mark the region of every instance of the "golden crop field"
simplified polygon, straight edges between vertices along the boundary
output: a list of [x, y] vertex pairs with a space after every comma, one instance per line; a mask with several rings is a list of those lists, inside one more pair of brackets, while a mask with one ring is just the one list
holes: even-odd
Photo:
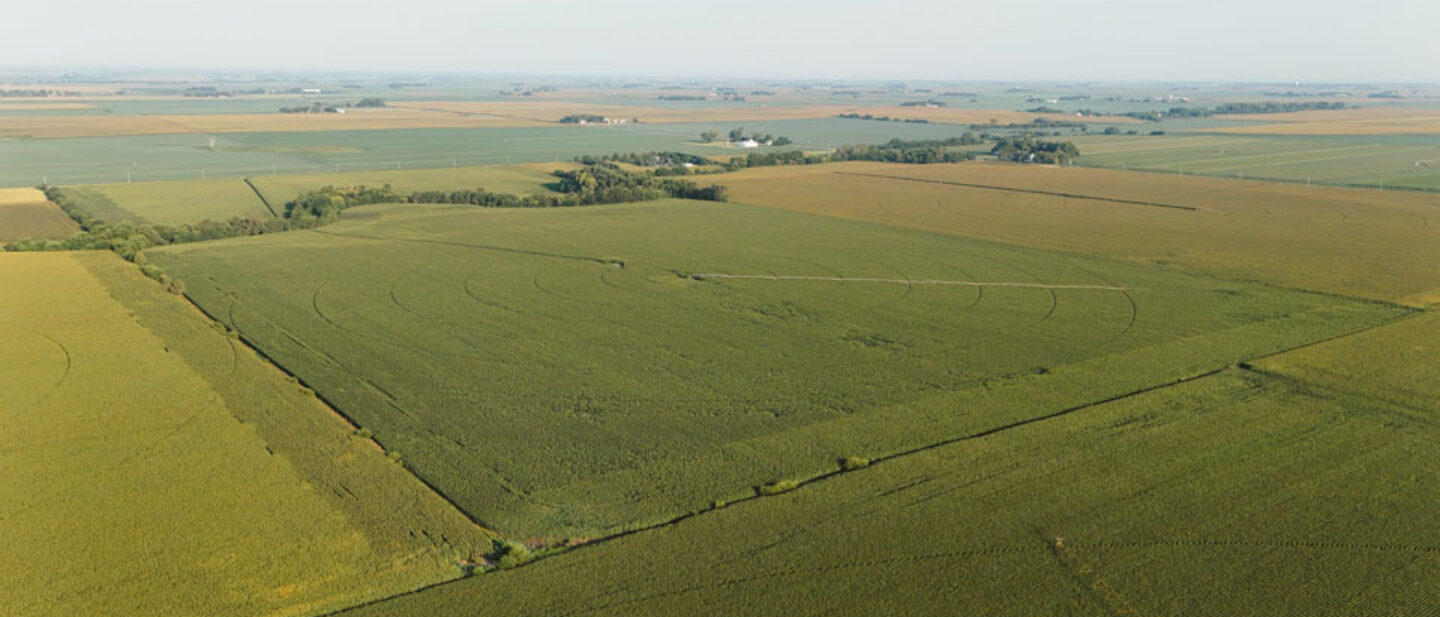
[[[1440, 226], [1440, 195], [1302, 186], [1071, 167], [1065, 168], [988, 163], [918, 166], [875, 163], [847, 163], [821, 166], [760, 168], [703, 179], [728, 186], [732, 201], [1101, 256], [1175, 266], [1209, 274], [1417, 306], [1440, 303]], [[1162, 207], [1127, 202], [1147, 202], [1181, 207]]]
[[252, 132], [286, 132], [309, 131], [534, 126], [538, 122], [509, 118], [496, 118], [430, 111], [395, 109], [353, 110], [347, 113], [291, 114], [276, 113], [252, 114], [31, 116], [21, 115], [0, 117], [0, 136], [26, 136], [34, 138], [84, 137], [168, 134]]
[[0, 255], [0, 336], [6, 348], [0, 359], [0, 447], [0, 520], [5, 521], [0, 560], [8, 574], [0, 579], [0, 605], [12, 615], [314, 615], [454, 577], [469, 523], [422, 490], [406, 489], [414, 481], [301, 390], [233, 340], [211, 328], [198, 313], [110, 253], [21, 253]]
[[1241, 134], [1294, 135], [1440, 135], [1440, 108], [1379, 107], [1336, 110], [1319, 110], [1287, 113], [1227, 116], [1228, 119], [1249, 120], [1268, 124], [1203, 129], [1207, 132]]
[[0, 112], [7, 111], [69, 111], [93, 109], [92, 105], [82, 102], [60, 102], [26, 101], [24, 102], [0, 102]]
[[49, 203], [41, 191], [31, 188], [0, 188], [0, 243], [9, 242], [25, 238], [41, 238], [70, 236], [78, 229], [75, 223], [53, 204]]

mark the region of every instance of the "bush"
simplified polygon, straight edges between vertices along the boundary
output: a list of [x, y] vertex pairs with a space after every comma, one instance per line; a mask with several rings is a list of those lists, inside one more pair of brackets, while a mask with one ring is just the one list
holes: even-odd
[[495, 569], [502, 570], [514, 568], [529, 562], [533, 557], [528, 548], [522, 543], [513, 540], [496, 538], [492, 542], [492, 552], [486, 557], [495, 565]]
[[760, 496], [769, 496], [779, 494], [793, 490], [799, 486], [798, 482], [794, 480], [780, 480], [771, 483], [760, 485], [755, 487], [756, 494]]
[[857, 456], [849, 456], [838, 459], [839, 466], [842, 471], [850, 471], [864, 468], [869, 466], [870, 462], [868, 458]]

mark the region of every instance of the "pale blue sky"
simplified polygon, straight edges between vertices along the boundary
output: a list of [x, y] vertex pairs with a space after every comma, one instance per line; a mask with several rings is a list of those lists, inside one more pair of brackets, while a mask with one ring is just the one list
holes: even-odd
[[316, 2], [305, 0], [10, 0], [0, 11], [6, 25], [0, 41], [0, 66], [143, 66], [284, 69], [336, 69], [557, 74], [997, 80], [1440, 81], [1440, 0], [1206, 0], [1188, 3], [1171, 0], [854, 1], [725, 0], [706, 2], [619, 0], [564, 1], [358, 0]]

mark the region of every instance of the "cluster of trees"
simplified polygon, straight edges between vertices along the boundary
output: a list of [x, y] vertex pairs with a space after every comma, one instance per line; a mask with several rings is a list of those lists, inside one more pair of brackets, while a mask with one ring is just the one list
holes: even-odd
[[[765, 145], [783, 146], [793, 144], [792, 140], [785, 136], [776, 136], [769, 134], [756, 133], [748, 138]], [[728, 131], [728, 140], [731, 142], [743, 141], [747, 139], [743, 127], [738, 127]], [[718, 132], [708, 130], [700, 133], [700, 137], [703, 142], [708, 143], [716, 141], [720, 136]]]
[[337, 104], [333, 103], [315, 102], [307, 106], [288, 106], [279, 108], [280, 113], [318, 113], [333, 112], [343, 108], [380, 108], [386, 106], [385, 100], [378, 98], [364, 98], [357, 102], [349, 101]]
[[932, 100], [927, 100], [925, 101], [911, 101], [903, 102], [899, 105], [902, 107], [946, 107], [947, 103], [942, 101]]
[[609, 162], [620, 162], [638, 166], [652, 168], [655, 175], [687, 175], [692, 173], [692, 167], [713, 164], [710, 160], [700, 156], [674, 151], [655, 152], [617, 153], [597, 156], [591, 155], [576, 157], [574, 161], [587, 165], [594, 165]]
[[838, 118], [853, 119], [915, 123], [929, 123], [929, 119], [919, 118], [894, 118], [887, 116], [877, 116], [870, 114], [850, 113], [838, 114]]
[[1072, 141], [1051, 141], [1041, 140], [1029, 135], [1011, 137], [1000, 137], [990, 152], [1002, 160], [1026, 163], [1055, 164], [1064, 164], [1079, 156], [1079, 150]]
[[656, 100], [667, 101], [702, 101], [707, 100], [705, 96], [683, 95], [659, 95]]
[[653, 200], [667, 198], [680, 198], [713, 201], [726, 201], [725, 187], [718, 185], [702, 187], [690, 181], [663, 177], [654, 174], [626, 172], [610, 165], [589, 165], [577, 170], [552, 172], [560, 178], [559, 189], [564, 195], [559, 198], [566, 202], [556, 205], [589, 205]]
[[1052, 120], [1038, 117], [1027, 123], [1019, 123], [999, 124], [993, 120], [987, 124], [973, 124], [969, 127], [976, 130], [987, 129], [999, 129], [1032, 130], [1052, 128], [1078, 128], [1083, 129], [1087, 127], [1087, 123], [1064, 120]]

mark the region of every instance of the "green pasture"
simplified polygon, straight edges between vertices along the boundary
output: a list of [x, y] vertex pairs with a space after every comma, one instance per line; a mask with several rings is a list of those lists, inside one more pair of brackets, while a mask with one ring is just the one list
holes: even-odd
[[187, 284], [191, 298], [319, 392], [471, 516], [510, 535], [593, 536], [660, 521], [720, 499], [746, 495], [755, 484], [825, 473], [839, 456], [878, 457], [1051, 414], [1081, 404], [1170, 382], [1400, 315], [1400, 309], [1252, 284], [1220, 281], [1149, 267], [739, 205], [673, 201], [576, 209], [490, 210], [459, 206], [385, 206], [353, 209], [339, 223], [318, 230], [155, 249], [144, 254]]

